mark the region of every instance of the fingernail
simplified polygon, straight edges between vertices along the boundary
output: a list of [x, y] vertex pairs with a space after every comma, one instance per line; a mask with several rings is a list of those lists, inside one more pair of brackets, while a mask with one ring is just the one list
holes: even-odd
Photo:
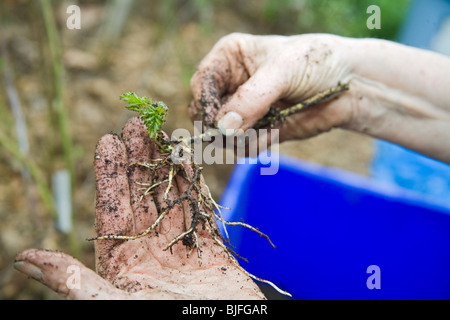
[[222, 134], [226, 136], [228, 136], [234, 134], [235, 130], [238, 129], [242, 126], [243, 122], [242, 116], [233, 111], [230, 111], [221, 118], [218, 123], [218, 127]]
[[28, 262], [22, 261], [18, 261], [14, 263], [14, 268], [37, 280], [41, 280], [43, 276], [43, 274], [41, 270], [36, 266]]

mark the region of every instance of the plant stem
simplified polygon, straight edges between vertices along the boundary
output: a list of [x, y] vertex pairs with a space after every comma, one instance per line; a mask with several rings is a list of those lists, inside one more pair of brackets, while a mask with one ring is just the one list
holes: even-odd
[[55, 205], [53, 199], [52, 193], [46, 181], [46, 180], [38, 166], [27, 157], [23, 155], [17, 146], [11, 138], [7, 137], [4, 133], [0, 131], [0, 145], [5, 149], [28, 170], [32, 178], [35, 182], [37, 186], [39, 194], [51, 217], [54, 219], [56, 218], [56, 212]]
[[51, 55], [53, 74], [52, 84], [53, 84], [54, 95], [52, 103], [53, 109], [56, 113], [58, 124], [59, 133], [61, 137], [62, 146], [64, 159], [66, 168], [69, 170], [72, 182], [74, 179], [74, 164], [72, 152], [72, 139], [69, 127], [69, 123], [67, 111], [64, 105], [64, 68], [62, 56], [62, 47], [52, 9], [50, 0], [39, 0], [40, 5], [44, 20], [45, 28], [48, 39], [48, 43]]
[[[337, 86], [323, 91], [304, 101], [295, 105], [282, 110], [278, 110], [272, 107], [266, 115], [256, 123], [253, 129], [260, 129], [265, 127], [269, 127], [271, 128], [278, 124], [283, 122], [287, 117], [331, 99], [337, 96], [345, 91], [349, 90], [349, 85], [339, 82]], [[212, 137], [223, 135], [222, 134], [219, 129], [211, 128], [201, 134], [187, 138], [169, 141], [170, 145], [175, 145], [181, 142], [190, 143], [197, 141], [211, 141]]]
[[337, 86], [327, 90], [320, 92], [312, 97], [302, 102], [288, 108], [282, 110], [278, 110], [272, 107], [269, 111], [270, 112], [255, 124], [254, 129], [259, 129], [265, 127], [273, 127], [279, 123], [284, 121], [286, 117], [290, 116], [299, 112], [303, 110], [329, 100], [337, 96], [345, 91], [349, 90], [349, 85], [339, 82]]

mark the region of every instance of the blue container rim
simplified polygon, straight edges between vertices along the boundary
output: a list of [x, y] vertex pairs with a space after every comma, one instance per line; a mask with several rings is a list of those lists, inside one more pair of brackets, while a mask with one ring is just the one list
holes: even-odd
[[[434, 198], [385, 182], [381, 182], [366, 176], [337, 168], [324, 166], [296, 158], [291, 157], [284, 155], [279, 155], [279, 168], [283, 170], [311, 177], [347, 188], [359, 189], [373, 195], [394, 201], [398, 201], [429, 209], [446, 214], [450, 214], [450, 201], [439, 201]], [[242, 164], [236, 164], [219, 203], [231, 209], [235, 208], [240, 200], [241, 188], [246, 185], [249, 178], [255, 174], [259, 175], [260, 168], [269, 166], [260, 163], [259, 158], [245, 158]]]

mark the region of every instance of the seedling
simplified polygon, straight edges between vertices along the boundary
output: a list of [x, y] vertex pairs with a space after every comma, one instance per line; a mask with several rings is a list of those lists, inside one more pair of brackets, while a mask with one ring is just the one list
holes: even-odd
[[[192, 213], [192, 222], [187, 230], [173, 238], [167, 245], [164, 250], [170, 250], [176, 243], [180, 242], [189, 248], [188, 257], [196, 250], [200, 265], [202, 251], [199, 243], [198, 230], [206, 230], [214, 241], [223, 249], [235, 266], [245, 274], [256, 280], [270, 285], [280, 293], [290, 296], [288, 292], [279, 289], [276, 285], [269, 281], [261, 279], [251, 274], [239, 265], [236, 257], [246, 260], [238, 255], [232, 248], [227, 231], [227, 226], [240, 226], [250, 229], [266, 239], [275, 248], [269, 237], [256, 228], [243, 222], [231, 222], [224, 219], [221, 210], [225, 208], [219, 205], [213, 198], [209, 189], [201, 177], [202, 167], [194, 161], [183, 163], [175, 163], [172, 159], [172, 152], [176, 146], [183, 143], [183, 152], [187, 152], [193, 161], [193, 151], [189, 146], [188, 142], [199, 139], [203, 140], [205, 134], [185, 140], [183, 139], [172, 141], [165, 139], [161, 129], [168, 111], [167, 106], [162, 102], [153, 102], [151, 98], [137, 96], [134, 92], [129, 92], [122, 95], [121, 99], [128, 103], [127, 109], [138, 112], [141, 119], [147, 128], [149, 136], [153, 139], [159, 148], [161, 159], [155, 159], [150, 163], [134, 163], [129, 165], [138, 165], [149, 169], [153, 181], [147, 184], [139, 183], [143, 187], [141, 199], [153, 193], [156, 187], [165, 185], [164, 204], [157, 204], [158, 216], [155, 222], [145, 230], [135, 235], [103, 235], [87, 240], [103, 240], [107, 239], [124, 240], [134, 240], [144, 237], [154, 230], [176, 205], [187, 202]], [[256, 124], [255, 128], [272, 127], [284, 121], [286, 117], [331, 98], [348, 89], [348, 85], [339, 83], [337, 87], [322, 92], [302, 103], [281, 111], [272, 108], [267, 115]], [[189, 184], [187, 190], [174, 200], [169, 199], [168, 194], [174, 183], [173, 179], [178, 175], [187, 180]], [[223, 225], [224, 235], [220, 232], [217, 226], [217, 221]], [[220, 135], [219, 130], [214, 130], [211, 135]], [[164, 177], [160, 177], [160, 172], [168, 172]]]
[[165, 117], [169, 108], [161, 101], [153, 103], [151, 98], [145, 97], [139, 97], [133, 92], [129, 92], [120, 96], [120, 98], [129, 104], [125, 107], [129, 110], [138, 112], [142, 120], [147, 127], [150, 138], [155, 138], [156, 135], [160, 133], [160, 128], [164, 125], [165, 121]]

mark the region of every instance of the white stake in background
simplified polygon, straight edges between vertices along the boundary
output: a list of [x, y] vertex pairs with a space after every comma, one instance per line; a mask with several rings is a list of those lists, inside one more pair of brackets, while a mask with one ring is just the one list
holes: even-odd
[[55, 203], [57, 214], [57, 229], [65, 234], [69, 233], [72, 229], [72, 216], [71, 193], [71, 182], [70, 175], [68, 170], [60, 170], [55, 172], [52, 176], [52, 183], [53, 195]]

